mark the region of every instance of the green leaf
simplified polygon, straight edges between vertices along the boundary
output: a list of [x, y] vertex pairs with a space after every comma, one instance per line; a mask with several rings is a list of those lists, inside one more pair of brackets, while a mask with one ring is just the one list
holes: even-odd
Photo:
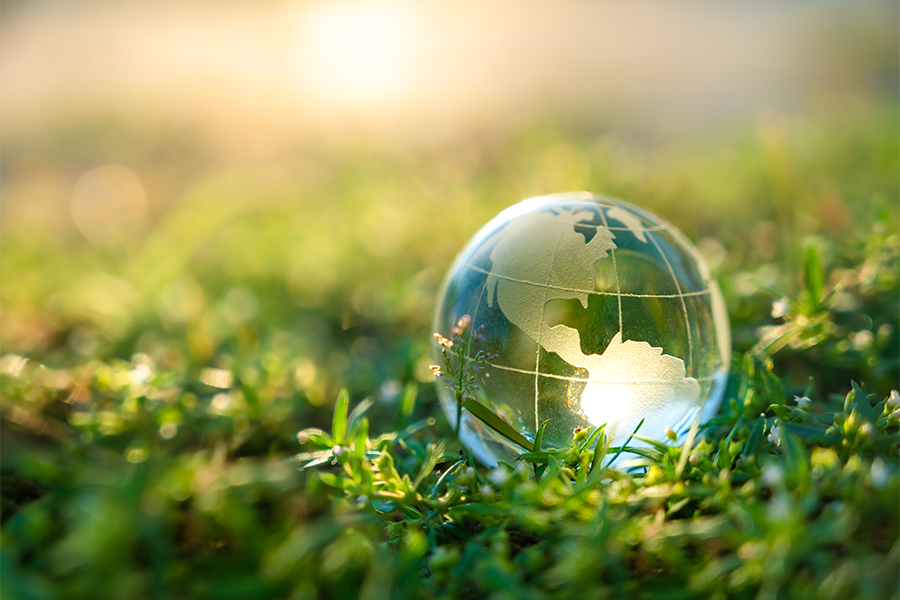
[[465, 464], [466, 460], [465, 457], [452, 465], [442, 473], [433, 487], [430, 493], [430, 498], [435, 498], [437, 495], [443, 482], [448, 476], [457, 471]]
[[590, 467], [592, 474], [596, 468], [599, 470], [599, 465], [608, 450], [609, 446], [605, 433], [606, 423], [597, 428], [591, 437], [597, 437], [597, 439]]
[[808, 481], [809, 469], [809, 457], [805, 446], [798, 436], [792, 433], [789, 428], [781, 433], [782, 447], [784, 449], [786, 466], [788, 471], [793, 477], [795, 481], [802, 484]]
[[320, 448], [327, 448], [329, 449], [335, 445], [331, 436], [326, 432], [317, 428], [308, 428], [301, 431], [297, 434], [297, 438], [300, 444], [311, 444]]
[[441, 441], [430, 448], [426, 459], [423, 463], [413, 483], [413, 490], [417, 489], [421, 483], [426, 477], [432, 473], [438, 462], [442, 459], [445, 446], [445, 442]]
[[633, 438], [646, 443], [658, 451], [662, 454], [667, 454], [672, 447], [658, 440], [637, 435], [633, 435]]
[[401, 404], [401, 414], [404, 420], [408, 419], [413, 413], [417, 396], [418, 387], [415, 381], [409, 381], [406, 385], [403, 392]]
[[545, 420], [538, 428], [533, 446], [535, 452], [540, 452], [541, 450], [542, 439], [546, 426], [549, 422], [549, 420]]
[[351, 432], [351, 436], [352, 438], [355, 426], [360, 419], [374, 403], [374, 398], [368, 397], [358, 404], [350, 413], [347, 421], [348, 425], [347, 430]]
[[499, 507], [482, 503], [468, 503], [454, 506], [451, 510], [451, 514], [460, 513], [485, 516], [499, 514], [504, 511]]
[[472, 414], [501, 435], [529, 451], [533, 451], [534, 447], [533, 443], [531, 442], [509, 424], [485, 406], [472, 399], [465, 399], [462, 405]]
[[340, 489], [344, 489], [346, 482], [344, 479], [337, 476], [331, 473], [319, 472], [318, 476], [321, 481], [328, 486]]
[[345, 387], [340, 392], [334, 408], [332, 427], [332, 436], [335, 445], [341, 445], [344, 441], [344, 437], [346, 430], [348, 412], [349, 396]]
[[742, 451], [741, 456], [742, 460], [746, 463], [751, 456], [756, 456], [759, 450], [763, 435], [766, 428], [766, 419], [761, 415], [756, 421], [752, 428]]
[[540, 452], [536, 452], [524, 453], [518, 456], [517, 460], [539, 464], [540, 463], [549, 463], [550, 456], [559, 453], [555, 452], [544, 451]]
[[826, 428], [803, 424], [795, 423], [782, 423], [786, 428], [795, 434], [806, 443], [827, 446], [842, 443], [843, 437], [836, 435], [826, 435]]
[[302, 470], [318, 466], [330, 462], [334, 457], [331, 451], [322, 451], [315, 453], [306, 453], [298, 455], [296, 458], [298, 462], [302, 462], [306, 460], [310, 460], [305, 464], [300, 466], [299, 469]]
[[823, 288], [824, 276], [819, 257], [818, 251], [814, 245], [808, 245], [805, 260], [805, 270], [807, 291], [809, 295], [809, 308], [814, 311], [820, 301]]
[[855, 393], [854, 399], [855, 398], [860, 416], [874, 426], [876, 423], [876, 419], [871, 405], [867, 396], [856, 382], [857, 381], [851, 381], [851, 385]]
[[355, 458], [359, 460], [363, 460], [366, 454], [368, 443], [368, 430], [369, 426], [367, 417], [362, 417], [359, 421], [356, 431], [353, 453]]
[[619, 456], [624, 450], [630, 442], [635, 434], [640, 430], [644, 423], [644, 419], [641, 420], [635, 429], [622, 446], [618, 448], [616, 453], [609, 462], [608, 464], [613, 464]]

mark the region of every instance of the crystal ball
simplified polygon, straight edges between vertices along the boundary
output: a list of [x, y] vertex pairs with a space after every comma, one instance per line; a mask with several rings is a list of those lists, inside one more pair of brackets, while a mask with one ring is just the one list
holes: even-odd
[[[532, 443], [540, 425], [546, 421], [541, 448], [565, 448], [571, 443], [576, 427], [595, 428], [606, 423], [605, 434], [621, 445], [643, 420], [637, 435], [666, 441], [668, 429], [682, 442], [695, 421], [704, 422], [717, 412], [725, 386], [731, 351], [729, 322], [723, 298], [703, 256], [683, 234], [659, 216], [622, 200], [580, 192], [529, 198], [501, 212], [471, 239], [453, 263], [440, 288], [432, 330], [448, 337], [462, 319], [467, 328], [463, 335], [473, 335], [463, 359], [452, 352], [447, 353], [456, 368], [461, 360], [475, 368], [465, 371], [472, 376], [471, 397], [495, 413]], [[461, 440], [482, 463], [493, 466], [502, 461], [512, 464], [526, 450], [500, 434], [464, 409], [459, 428]], [[452, 426], [456, 427], [457, 403], [454, 383], [438, 377], [437, 384], [441, 404]], [[441, 339], [436, 336], [431, 357], [442, 365]], [[473, 359], [479, 350], [489, 357], [476, 365]]]

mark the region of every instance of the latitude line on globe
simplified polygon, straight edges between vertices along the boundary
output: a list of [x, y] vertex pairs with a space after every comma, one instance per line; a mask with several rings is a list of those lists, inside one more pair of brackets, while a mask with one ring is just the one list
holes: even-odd
[[[535, 392], [535, 398], [534, 402], [535, 410], [535, 435], [540, 427], [539, 412], [539, 392], [540, 370], [540, 353], [542, 346], [543, 327], [539, 326], [538, 329], [535, 370], [535, 382], [534, 386]], [[566, 229], [561, 227], [559, 233], [547, 274], [547, 280], [543, 287], [543, 298], [541, 306], [541, 323], [543, 323], [544, 313], [546, 309], [548, 289], [551, 289], [550, 283], [559, 247]]]
[[[581, 221], [574, 221], [558, 220], [548, 217], [542, 215], [541, 218], [545, 220], [552, 221], [556, 223], [562, 223], [568, 225], [589, 227], [597, 229], [601, 227], [613, 231], [632, 231], [633, 228], [627, 227], [617, 227], [600, 224], [588, 223]], [[648, 227], [641, 225], [641, 229], [644, 231], [671, 231], [670, 226], [660, 225]]]
[[[580, 382], [609, 384], [640, 385], [652, 384], [667, 385], [667, 382], [655, 380], [638, 380], [622, 381], [582, 379], [580, 378], [526, 370], [493, 363], [487, 363], [490, 367], [506, 371], [567, 381], [576, 381]], [[712, 381], [716, 379], [714, 375], [704, 377], [693, 377], [697, 381]]]
[[690, 328], [688, 313], [684, 297], [681, 293], [681, 288], [680, 284], [668, 258], [662, 250], [658, 242], [654, 236], [648, 236], [662, 257], [668, 268], [675, 284], [676, 288], [679, 292], [684, 316], [686, 329], [686, 335], [688, 342], [688, 355], [686, 365], [685, 374], [689, 377], [689, 372], [693, 362], [693, 347], [692, 334]]
[[500, 274], [490, 272], [477, 266], [467, 262], [465, 266], [475, 271], [488, 275], [492, 275], [497, 278], [535, 287], [552, 289], [580, 293], [584, 293], [596, 295], [629, 297], [634, 298], [681, 298], [706, 295], [710, 293], [710, 289], [701, 290], [696, 292], [688, 292], [677, 294], [639, 294], [610, 292], [595, 290], [581, 290], [554, 285], [549, 284], [545, 286], [535, 282], [518, 279]]
[[[619, 332], [620, 336], [624, 337], [623, 330], [622, 297], [618, 270], [615, 253], [615, 249], [611, 249], [610, 252], [614, 268], [616, 284], [616, 293], [618, 308], [618, 316]], [[609, 231], [608, 222], [603, 207], [598, 205], [597, 207], [605, 228]], [[615, 235], [613, 233], [613, 239], [615, 239]], [[595, 280], [595, 287], [596, 285], [596, 278]]]

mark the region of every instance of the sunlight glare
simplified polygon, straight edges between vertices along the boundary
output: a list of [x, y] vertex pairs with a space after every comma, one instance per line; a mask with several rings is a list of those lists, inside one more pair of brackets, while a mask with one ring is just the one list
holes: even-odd
[[417, 14], [411, 6], [402, 3], [352, 0], [343, 2], [315, 4], [302, 16], [296, 37], [296, 52], [292, 67], [304, 92], [325, 105], [361, 108], [388, 104], [395, 101], [407, 91], [410, 86], [421, 24]]

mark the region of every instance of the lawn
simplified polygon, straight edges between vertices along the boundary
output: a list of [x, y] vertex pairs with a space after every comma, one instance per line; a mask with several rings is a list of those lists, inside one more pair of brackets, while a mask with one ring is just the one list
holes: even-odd
[[[270, 163], [205, 169], [205, 142], [105, 121], [62, 123], [43, 136], [6, 140], [3, 170], [25, 182], [4, 197], [15, 224], [0, 238], [0, 392], [2, 396], [2, 549], [0, 591], [8, 599], [235, 598], [794, 598], [897, 598], [900, 581], [900, 313], [898, 113], [894, 101], [847, 110], [769, 117], [687, 141], [556, 122], [465, 138], [412, 151], [363, 143], [326, 149], [292, 148]], [[722, 408], [692, 446], [655, 445], [642, 451], [643, 466], [625, 472], [604, 466], [626, 440], [576, 435], [571, 448], [550, 449], [496, 470], [469, 463], [436, 400], [430, 326], [438, 286], [453, 258], [475, 231], [506, 206], [536, 194], [579, 189], [613, 195], [649, 208], [679, 227], [705, 254], [722, 288], [731, 318], [734, 358]], [[23, 202], [42, 189], [38, 184], [84, 170], [115, 149], [152, 191], [164, 183], [177, 187], [178, 202], [150, 204], [143, 225], [117, 244], [92, 244], [99, 232]]]

